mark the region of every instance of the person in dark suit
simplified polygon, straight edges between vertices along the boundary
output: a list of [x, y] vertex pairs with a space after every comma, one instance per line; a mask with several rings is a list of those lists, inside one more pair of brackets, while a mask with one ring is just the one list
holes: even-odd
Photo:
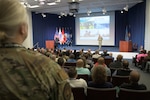
[[108, 51], [107, 50], [103, 50], [103, 54], [102, 52], [101, 55], [102, 57], [109, 56]]
[[54, 41], [55, 43], [55, 49], [58, 49], [59, 43], [59, 38], [56, 37]]
[[140, 73], [138, 71], [134, 70], [132, 71], [131, 71], [129, 79], [130, 79], [130, 83], [124, 83], [119, 87], [122, 88], [130, 89], [137, 90], [146, 90], [147, 88], [144, 84], [140, 84], [138, 83], [140, 78]]

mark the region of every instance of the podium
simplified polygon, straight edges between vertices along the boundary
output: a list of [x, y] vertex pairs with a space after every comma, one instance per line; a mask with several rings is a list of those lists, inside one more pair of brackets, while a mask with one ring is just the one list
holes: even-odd
[[119, 51], [122, 52], [131, 52], [132, 50], [132, 42], [130, 41], [120, 41], [119, 44]]
[[54, 40], [47, 40], [46, 43], [46, 48], [50, 49], [54, 49]]

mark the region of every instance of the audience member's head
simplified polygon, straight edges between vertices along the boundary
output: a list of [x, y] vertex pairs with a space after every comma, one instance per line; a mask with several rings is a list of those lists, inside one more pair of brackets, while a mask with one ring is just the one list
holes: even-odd
[[138, 71], [134, 70], [130, 72], [130, 77], [129, 78], [132, 83], [138, 83], [138, 82], [140, 78], [140, 73]]
[[78, 59], [76, 63], [76, 66], [79, 67], [84, 67], [84, 61], [82, 59]]
[[64, 62], [65, 64], [64, 59], [65, 58], [61, 57], [59, 58], [58, 58], [57, 62], [61, 67], [64, 66]]
[[1, 44], [3, 41], [4, 43], [7, 42], [14, 41], [12, 42], [22, 44], [23, 42], [26, 38], [28, 34], [28, 18], [27, 13], [25, 8], [24, 10], [24, 7], [20, 4], [19, 4], [18, 0], [17, 2], [13, 0], [0, 0], [0, 15], [1, 13], [0, 18], [0, 40]]
[[118, 61], [122, 61], [123, 57], [121, 54], [117, 55], [116, 61], [117, 60]]
[[109, 55], [110, 56], [112, 57], [113, 55], [114, 54], [110, 52]]
[[56, 61], [56, 55], [53, 54], [51, 57], [52, 60], [55, 61]]
[[70, 59], [75, 59], [75, 55], [71, 53], [69, 56]]
[[123, 60], [123, 64], [122, 62], [123, 66], [124, 69], [129, 69], [129, 62], [127, 60]]
[[105, 68], [103, 65], [98, 65], [98, 66], [93, 68], [92, 73], [92, 79], [94, 83], [102, 84], [106, 82], [107, 80], [107, 76]]
[[103, 53], [106, 54], [107, 54], [108, 50], [103, 50]]
[[77, 76], [77, 70], [73, 67], [71, 68], [69, 68], [68, 72], [67, 72], [70, 79], [76, 78]]
[[104, 58], [103, 57], [99, 57], [97, 61], [99, 65], [103, 65], [105, 62]]
[[99, 51], [97, 50], [96, 49], [95, 54], [99, 54]]

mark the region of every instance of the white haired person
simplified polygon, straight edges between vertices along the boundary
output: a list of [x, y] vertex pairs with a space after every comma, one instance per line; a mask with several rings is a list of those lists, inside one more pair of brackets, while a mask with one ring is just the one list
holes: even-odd
[[0, 100], [71, 100], [72, 96], [71, 88], [68, 82], [67, 83], [68, 75], [61, 68], [57, 63], [51, 60], [47, 57], [37, 52], [32, 51], [25, 48], [22, 44], [26, 38], [28, 34], [28, 16], [25, 8], [20, 4], [19, 0], [0, 0]]

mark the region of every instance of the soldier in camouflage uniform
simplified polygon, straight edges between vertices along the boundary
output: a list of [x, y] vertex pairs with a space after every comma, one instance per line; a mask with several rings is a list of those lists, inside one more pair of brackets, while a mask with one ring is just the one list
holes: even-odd
[[0, 100], [72, 100], [73, 98], [70, 86], [67, 82], [68, 77], [66, 73], [60, 67], [60, 66], [45, 56], [37, 52], [36, 52], [29, 50], [22, 46], [23, 41], [26, 39], [28, 32], [27, 18], [27, 14], [25, 8], [16, 0], [0, 0]]

